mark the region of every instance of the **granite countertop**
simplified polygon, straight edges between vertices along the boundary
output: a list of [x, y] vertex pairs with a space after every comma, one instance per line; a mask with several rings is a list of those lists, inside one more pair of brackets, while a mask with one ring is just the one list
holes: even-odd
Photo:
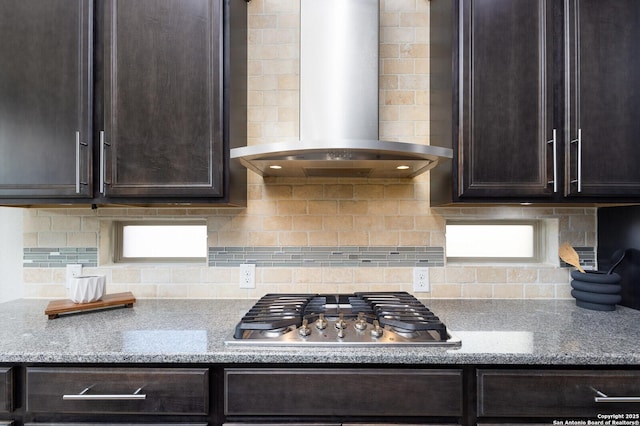
[[0, 363], [308, 363], [413, 364], [436, 365], [488, 364], [571, 365], [640, 365], [640, 352], [637, 345], [640, 340], [640, 311], [619, 306], [614, 312], [591, 311], [576, 307], [573, 300], [428, 300], [423, 302], [447, 325], [450, 332], [462, 340], [461, 347], [395, 348], [241, 348], [225, 346], [224, 341], [230, 339], [237, 320], [256, 302], [251, 300], [138, 300], [132, 308], [121, 308], [67, 315], [51, 320], [43, 313], [49, 300], [25, 299], [0, 304]]

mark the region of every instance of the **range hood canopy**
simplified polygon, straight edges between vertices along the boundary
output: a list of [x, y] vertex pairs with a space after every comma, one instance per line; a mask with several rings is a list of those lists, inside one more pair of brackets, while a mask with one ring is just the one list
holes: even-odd
[[300, 140], [235, 148], [231, 150], [231, 158], [237, 158], [246, 167], [263, 176], [288, 177], [351, 177], [374, 178], [412, 178], [436, 166], [440, 159], [452, 158], [452, 149], [404, 142], [379, 141], [378, 129], [379, 0], [300, 0]]
[[374, 140], [355, 140], [351, 139], [307, 142], [286, 142], [244, 147], [232, 150], [232, 158], [238, 158], [245, 167], [263, 176], [302, 177], [350, 177], [373, 178], [412, 178], [436, 166], [440, 158], [451, 158], [451, 149], [406, 143]]

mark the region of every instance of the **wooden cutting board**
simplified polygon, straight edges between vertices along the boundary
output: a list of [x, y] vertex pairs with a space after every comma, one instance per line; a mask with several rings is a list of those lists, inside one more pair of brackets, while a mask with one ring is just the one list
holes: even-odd
[[136, 300], [131, 292], [123, 292], [106, 295], [100, 300], [94, 302], [84, 303], [76, 303], [69, 299], [61, 300], [55, 300], [50, 302], [45, 310], [45, 313], [49, 319], [56, 319], [60, 314], [67, 313], [96, 310], [100, 309], [113, 307], [121, 305], [128, 308], [132, 307]]

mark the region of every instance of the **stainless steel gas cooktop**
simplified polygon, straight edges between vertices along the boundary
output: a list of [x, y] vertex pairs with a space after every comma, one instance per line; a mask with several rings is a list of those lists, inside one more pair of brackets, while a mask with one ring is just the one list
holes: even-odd
[[266, 294], [245, 314], [236, 327], [233, 337], [224, 342], [228, 345], [249, 346], [406, 346], [446, 346], [461, 345], [460, 340], [450, 334], [444, 323], [422, 303], [407, 292], [359, 292], [351, 294]]

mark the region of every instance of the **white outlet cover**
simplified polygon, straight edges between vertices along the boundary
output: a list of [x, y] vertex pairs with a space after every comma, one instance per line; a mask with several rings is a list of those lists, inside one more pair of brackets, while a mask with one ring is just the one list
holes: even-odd
[[72, 278], [79, 276], [82, 276], [83, 266], [82, 264], [67, 264], [66, 267], [66, 288], [69, 289], [70, 287]]
[[430, 292], [429, 268], [424, 267], [415, 267], [413, 270], [413, 292]]
[[244, 289], [251, 289], [255, 288], [255, 270], [256, 264], [240, 264], [239, 283], [239, 288]]

